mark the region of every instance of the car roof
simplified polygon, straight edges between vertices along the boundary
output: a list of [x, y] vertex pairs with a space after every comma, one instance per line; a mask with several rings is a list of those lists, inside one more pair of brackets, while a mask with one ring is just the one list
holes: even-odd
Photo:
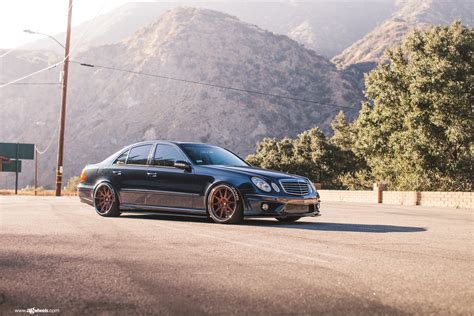
[[131, 144], [126, 147], [134, 147], [139, 145], [152, 144], [158, 143], [161, 144], [166, 144], [183, 145], [192, 144], [199, 145], [203, 145], [214, 146], [209, 144], [197, 142], [185, 142], [181, 141], [163, 140], [152, 140], [148, 141], [144, 141]]

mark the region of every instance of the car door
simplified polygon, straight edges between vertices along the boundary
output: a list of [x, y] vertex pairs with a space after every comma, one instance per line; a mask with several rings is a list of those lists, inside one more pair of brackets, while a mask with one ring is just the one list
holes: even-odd
[[174, 167], [174, 161], [187, 161], [187, 159], [180, 149], [171, 144], [162, 144], [158, 143], [152, 156], [151, 164], [148, 168], [148, 187], [151, 191], [147, 199], [147, 205], [156, 207], [169, 208], [193, 209], [193, 199], [199, 195], [199, 189], [194, 180], [194, 175], [191, 170], [186, 170]]
[[147, 193], [147, 165], [149, 157], [153, 144], [145, 144], [132, 147], [128, 153], [125, 164], [121, 164], [112, 166], [112, 171], [113, 183], [118, 187], [120, 198], [120, 203], [123, 205], [134, 205], [136, 206], [145, 205]]

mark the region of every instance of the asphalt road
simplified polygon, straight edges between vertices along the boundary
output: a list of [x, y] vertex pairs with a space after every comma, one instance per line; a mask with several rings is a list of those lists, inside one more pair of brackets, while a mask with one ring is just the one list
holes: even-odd
[[217, 225], [205, 220], [173, 217], [125, 215], [119, 218], [100, 218], [89, 205], [80, 204], [75, 197], [22, 197], [2, 196], [0, 202], [0, 314], [16, 314], [15, 309], [37, 308], [59, 309], [62, 314], [278, 314], [338, 314], [342, 315], [395, 314], [474, 314], [474, 268], [473, 210], [464, 210], [397, 206], [386, 206], [340, 203], [322, 203], [322, 217], [304, 219], [294, 224], [282, 224], [274, 220], [250, 220], [241, 225]]

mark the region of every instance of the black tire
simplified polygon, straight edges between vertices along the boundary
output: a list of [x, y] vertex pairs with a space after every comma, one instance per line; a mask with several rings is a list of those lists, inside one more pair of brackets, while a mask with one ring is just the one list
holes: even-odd
[[215, 223], [224, 224], [236, 224], [242, 222], [243, 218], [243, 211], [242, 202], [238, 190], [227, 184], [219, 184], [212, 188], [208, 194], [207, 205], [207, 209], [209, 216]]
[[95, 188], [94, 193], [94, 207], [96, 211], [100, 216], [107, 217], [115, 217], [120, 216], [118, 196], [112, 186], [108, 183], [105, 182], [100, 184]]
[[297, 221], [302, 217], [281, 217], [279, 218], [275, 218], [279, 221], [285, 223], [292, 223]]

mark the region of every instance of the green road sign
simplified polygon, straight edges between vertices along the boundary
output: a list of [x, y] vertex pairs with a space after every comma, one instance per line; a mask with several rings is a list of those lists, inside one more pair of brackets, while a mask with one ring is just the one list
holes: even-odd
[[4, 162], [6, 161], [0, 162], [0, 172], [17, 172], [15, 171], [21, 172], [21, 169], [22, 165], [21, 160], [11, 160], [7, 162]]
[[11, 143], [0, 143], [0, 156], [1, 156], [12, 159], [16, 159], [17, 157], [17, 145], [18, 147], [18, 159], [34, 159], [34, 144], [25, 144], [19, 143], [21, 144]]

